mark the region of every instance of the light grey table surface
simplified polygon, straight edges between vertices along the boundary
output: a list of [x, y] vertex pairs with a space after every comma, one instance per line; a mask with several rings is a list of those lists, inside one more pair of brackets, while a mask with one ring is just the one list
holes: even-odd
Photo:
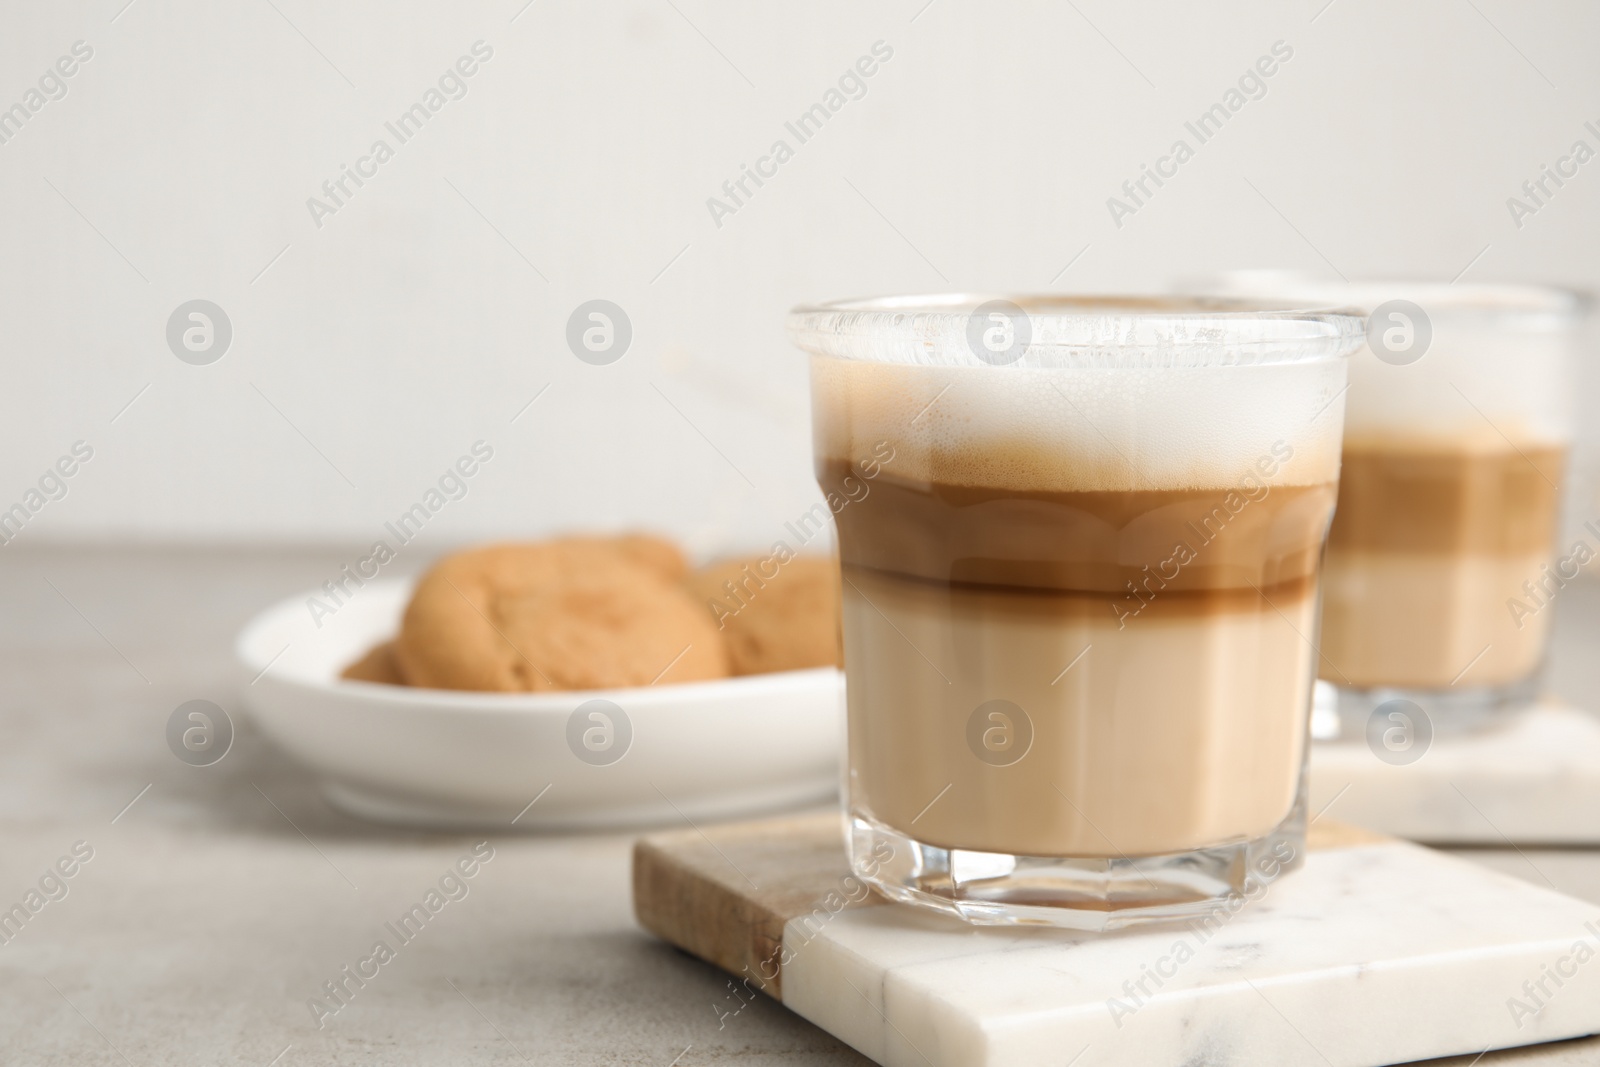
[[[724, 1021], [726, 980], [718, 971], [654, 940], [634, 925], [629, 898], [629, 834], [492, 835], [493, 857], [453, 902], [320, 1029], [305, 1002], [345, 966], [368, 954], [384, 923], [416, 900], [483, 835], [411, 833], [367, 825], [329, 810], [304, 774], [244, 725], [227, 757], [211, 768], [193, 768], [175, 759], [163, 738], [167, 717], [186, 699], [212, 699], [242, 719], [230, 644], [243, 622], [267, 603], [322, 583], [349, 553], [275, 550], [36, 548], [20, 543], [0, 548], [0, 841], [0, 910], [15, 904], [75, 842], [87, 842], [94, 855], [0, 952], [0, 1063], [11, 1064], [153, 1065], [466, 1064], [858, 1064], [868, 1062], [824, 1032], [763, 998]], [[1600, 707], [1600, 582], [1563, 591], [1551, 688]], [[1600, 850], [1504, 849], [1464, 851], [1474, 860], [1600, 903]], [[1600, 1038], [1483, 1056], [1482, 1064], [1600, 1064]]]

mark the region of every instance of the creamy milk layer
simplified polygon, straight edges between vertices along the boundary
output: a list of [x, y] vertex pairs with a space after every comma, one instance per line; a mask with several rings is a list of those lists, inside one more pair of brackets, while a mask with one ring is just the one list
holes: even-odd
[[[1098, 597], [1012, 595], [998, 590], [947, 588], [846, 567], [843, 606], [850, 717], [849, 790], [855, 809], [928, 845], [1024, 855], [1106, 857], [1165, 854], [1263, 837], [1288, 816], [1296, 796], [1306, 735], [1305, 706], [1314, 672], [1308, 640], [1314, 629], [1316, 600], [1312, 589], [1239, 610], [1197, 615], [1158, 597], [1140, 617], [1122, 628]], [[969, 724], [975, 710], [998, 699], [1016, 706], [1010, 721], [986, 717], [975, 741]], [[993, 765], [974, 755], [973, 743], [1006, 760], [1006, 747], [1031, 734], [1027, 750], [1014, 765]]]
[[[1539, 666], [1553, 611], [1533, 610], [1544, 599], [1527, 594], [1524, 583], [1540, 583], [1550, 556], [1544, 550], [1520, 555], [1465, 553], [1427, 555], [1401, 552], [1337, 551], [1330, 547], [1326, 560], [1322, 621], [1322, 676], [1335, 683], [1362, 688], [1395, 687], [1439, 689], [1505, 685], [1525, 678]], [[1518, 603], [1527, 610], [1511, 610]]]

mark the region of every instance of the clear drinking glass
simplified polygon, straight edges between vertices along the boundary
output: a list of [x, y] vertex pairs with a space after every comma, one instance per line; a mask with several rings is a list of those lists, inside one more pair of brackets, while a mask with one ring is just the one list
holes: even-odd
[[1367, 346], [1351, 359], [1340, 492], [1325, 563], [1321, 678], [1336, 686], [1344, 731], [1361, 735], [1379, 709], [1419, 707], [1433, 729], [1469, 726], [1489, 711], [1535, 697], [1555, 600], [1597, 547], [1591, 536], [1572, 559], [1557, 548], [1565, 476], [1572, 437], [1572, 353], [1587, 301], [1572, 292], [1536, 287], [1405, 282], [1325, 283], [1278, 272], [1244, 272], [1226, 277], [1219, 288], [1281, 299], [1349, 302], [1372, 310]]
[[789, 331], [811, 356], [816, 472], [838, 521], [849, 720], [846, 788], [852, 869], [890, 897], [989, 924], [1048, 924], [1089, 930], [1205, 912], [1299, 864], [1304, 851], [1303, 786], [1322, 552], [1337, 489], [1347, 355], [1362, 343], [1359, 312], [1287, 310], [1221, 300], [950, 296], [877, 299], [795, 309]]

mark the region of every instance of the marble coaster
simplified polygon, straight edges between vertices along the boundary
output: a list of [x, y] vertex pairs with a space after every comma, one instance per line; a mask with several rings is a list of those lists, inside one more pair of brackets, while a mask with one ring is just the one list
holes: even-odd
[[1385, 762], [1410, 758], [1410, 753], [1380, 753], [1363, 738], [1315, 742], [1311, 755], [1309, 809], [1392, 835], [1439, 844], [1600, 845], [1600, 717], [1569, 707], [1546, 704], [1510, 712], [1492, 724], [1466, 734], [1437, 733], [1411, 762]]
[[1304, 866], [1204, 921], [1094, 935], [1043, 929], [977, 928], [882, 901], [847, 871], [837, 813], [657, 834], [635, 844], [633, 876], [635, 910], [643, 927], [732, 974], [719, 1012], [727, 1025], [756, 995], [767, 994], [883, 1065], [1057, 1065], [1261, 1064], [1367, 1067], [1600, 1033], [1600, 908], [1412, 844], [1319, 819]]

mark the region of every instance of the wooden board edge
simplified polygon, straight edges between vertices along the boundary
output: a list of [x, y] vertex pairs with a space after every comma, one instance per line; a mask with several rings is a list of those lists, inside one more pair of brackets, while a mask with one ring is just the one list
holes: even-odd
[[1327, 851], [1376, 844], [1391, 843], [1397, 840], [1391, 836], [1337, 820], [1316, 818], [1308, 825], [1306, 835], [1306, 847], [1308, 852]]
[[[671, 944], [718, 967], [739, 980], [781, 1002], [781, 957], [786, 919], [684, 863], [649, 838], [636, 840], [632, 855], [632, 895], [636, 919], [643, 928]], [[730, 939], [729, 930], [741, 932]]]

